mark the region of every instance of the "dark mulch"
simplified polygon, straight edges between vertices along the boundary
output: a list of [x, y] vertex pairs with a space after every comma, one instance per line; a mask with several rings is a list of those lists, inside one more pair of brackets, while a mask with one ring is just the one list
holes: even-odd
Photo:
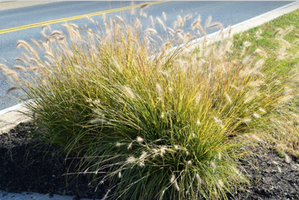
[[99, 199], [103, 197], [104, 189], [99, 187], [95, 193], [95, 186], [88, 186], [88, 181], [86, 176], [80, 175], [79, 180], [77, 175], [64, 175], [74, 172], [79, 162], [75, 159], [69, 159], [65, 162], [65, 155], [56, 155], [50, 152], [55, 152], [55, 147], [41, 143], [39, 140], [32, 138], [32, 133], [36, 132], [36, 127], [30, 123], [21, 123], [8, 133], [0, 134], [0, 189], [9, 192], [28, 192], [49, 193], [50, 195], [57, 194], [74, 196], [74, 199], [87, 198], [95, 198]]
[[243, 160], [242, 166], [250, 177], [251, 185], [247, 189], [242, 191], [238, 191], [234, 194], [234, 198], [229, 199], [241, 200], [245, 199], [252, 200], [265, 200], [263, 199], [272, 200], [299, 200], [299, 161], [297, 158], [287, 155], [280, 157], [276, 150], [270, 148], [260, 147], [254, 149], [254, 154], [250, 156], [244, 162]]
[[[74, 196], [74, 199], [87, 198], [101, 198], [105, 192], [105, 188], [99, 188], [97, 192], [94, 192], [94, 186], [89, 187], [87, 178], [81, 175], [79, 180], [75, 175], [65, 176], [66, 173], [75, 170], [78, 161], [74, 159], [64, 162], [64, 155], [57, 156], [51, 153], [46, 153], [46, 151], [50, 152], [56, 148], [53, 147], [39, 142], [39, 141], [28, 136], [28, 134], [35, 131], [36, 127], [30, 123], [21, 123], [8, 133], [0, 134], [0, 190], [4, 190], [8, 192], [34, 192], [56, 194], [62, 194]], [[237, 191], [229, 198], [238, 200], [253, 199], [259, 200], [264, 199], [281, 199], [286, 200], [299, 199], [299, 160], [293, 157], [280, 157], [274, 150], [268, 149], [258, 149], [257, 147], [255, 154], [241, 164], [251, 177], [252, 186], [242, 191]]]

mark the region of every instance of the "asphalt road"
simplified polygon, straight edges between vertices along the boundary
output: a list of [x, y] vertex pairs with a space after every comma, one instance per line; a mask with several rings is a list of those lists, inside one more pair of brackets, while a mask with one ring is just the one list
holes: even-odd
[[[118, 15], [122, 14], [128, 16], [130, 11], [126, 7], [130, 5], [130, 2], [121, 2], [113, 1], [109, 2], [91, 1], [90, 2], [84, 1], [59, 2], [5, 10], [0, 10], [0, 62], [10, 66], [17, 64], [14, 59], [21, 56], [22, 50], [15, 47], [18, 40], [24, 40], [28, 41], [32, 38], [39, 40], [43, 39], [40, 33], [43, 22], [47, 23], [51, 23], [52, 30], [58, 30], [65, 31], [61, 25], [75, 16], [86, 15], [90, 13], [100, 12], [97, 16], [91, 17], [101, 25], [102, 19], [100, 11], [111, 12]], [[167, 21], [166, 25], [172, 27], [172, 23], [176, 20], [178, 15], [185, 16], [191, 13], [195, 15], [201, 14], [203, 22], [211, 15], [213, 18], [212, 22], [221, 22], [225, 27], [239, 23], [291, 3], [291, 1], [218, 1], [220, 2], [213, 1], [209, 2], [201, 1], [174, 1], [155, 4], [146, 9], [147, 15], [162, 18], [162, 12], [165, 12], [167, 16]], [[0, 96], [11, 97], [10, 95], [6, 95], [6, 90], [11, 86], [6, 82], [6, 78], [0, 73]], [[18, 103], [18, 102], [8, 100], [4, 98], [0, 98], [0, 110], [10, 107]], [[76, 24], [80, 27], [88, 27], [93, 26], [88, 20], [81, 18], [69, 21]], [[135, 4], [140, 4], [145, 2], [140, 1]], [[187, 23], [185, 27], [191, 27]], [[210, 33], [217, 30], [210, 30]], [[190, 24], [193, 20], [189, 20]], [[116, 8], [116, 11], [111, 10]], [[111, 13], [106, 16], [111, 16]], [[135, 10], [138, 12], [138, 8]], [[145, 20], [143, 23], [147, 23]], [[26, 27], [23, 25], [29, 25]]]

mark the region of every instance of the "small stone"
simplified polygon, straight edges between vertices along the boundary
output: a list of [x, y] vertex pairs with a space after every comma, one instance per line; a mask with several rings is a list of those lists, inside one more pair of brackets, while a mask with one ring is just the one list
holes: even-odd
[[278, 165], [278, 162], [274, 161], [272, 161], [273, 164]]
[[299, 164], [295, 164], [291, 165], [292, 169], [298, 171], [299, 169]]
[[290, 163], [291, 162], [291, 158], [286, 154], [285, 155], [285, 161], [286, 163]]

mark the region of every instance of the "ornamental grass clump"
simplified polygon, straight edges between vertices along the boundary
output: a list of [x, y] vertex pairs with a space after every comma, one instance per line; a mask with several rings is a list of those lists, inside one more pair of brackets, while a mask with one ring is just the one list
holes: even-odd
[[[143, 28], [139, 19], [129, 23], [118, 15], [109, 19], [103, 18], [104, 28], [93, 31], [89, 29], [80, 29], [76, 25], [68, 23], [64, 25], [68, 34], [54, 30], [49, 36], [44, 32], [50, 26], [43, 26], [44, 41], [31, 41], [44, 52], [44, 58], [30, 45], [24, 41], [18, 41], [18, 47], [24, 47], [27, 53], [23, 54], [24, 58], [17, 58], [24, 66], [16, 66], [14, 72], [2, 65], [2, 70], [20, 82], [11, 89], [20, 89], [25, 96], [24, 100], [32, 100], [25, 105], [34, 114], [37, 125], [44, 128], [41, 134], [44, 141], [57, 146], [68, 155], [80, 158], [81, 162], [77, 173], [88, 174], [93, 178], [91, 184], [106, 184], [109, 188], [102, 199], [206, 199], [227, 198], [226, 194], [241, 183], [248, 183], [236, 160], [243, 154], [239, 147], [253, 132], [257, 138], [260, 133], [271, 132], [276, 128], [274, 120], [283, 120], [283, 114], [287, 115], [285, 106], [293, 97], [293, 84], [274, 75], [276, 63], [265, 63], [263, 59], [256, 60], [254, 55], [246, 55], [246, 48], [241, 59], [236, 60], [231, 57], [239, 47], [233, 47], [229, 31], [225, 32], [219, 23], [210, 24], [210, 19], [206, 27], [220, 27], [222, 31], [219, 35], [225, 39], [220, 42], [208, 42], [205, 31], [201, 24], [200, 16], [195, 19], [191, 28], [198, 32], [203, 38], [199, 43], [199, 48], [194, 51], [188, 48], [196, 35], [183, 32], [182, 27], [185, 20], [190, 20], [191, 16], [179, 17], [173, 28], [165, 27], [163, 20], [159, 18], [156, 25], [162, 26], [168, 36], [163, 39], [152, 26]], [[29, 75], [25, 78], [18, 76], [18, 70]]]

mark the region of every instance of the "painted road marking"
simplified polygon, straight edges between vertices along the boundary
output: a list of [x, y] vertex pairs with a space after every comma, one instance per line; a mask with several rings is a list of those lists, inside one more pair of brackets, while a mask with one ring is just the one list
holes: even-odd
[[[48, 24], [48, 25], [57, 23], [75, 20], [80, 19], [87, 17], [91, 17], [100, 15], [105, 14], [121, 11], [128, 10], [132, 8], [132, 6], [127, 6], [125, 7], [117, 8], [108, 10], [91, 13], [82, 15], [75, 16], [64, 18], [52, 20], [41, 22], [25, 25], [11, 28], [5, 29], [0, 30], [0, 34], [2, 34], [17, 31], [32, 28], [42, 26]], [[158, 2], [153, 2], [149, 4], [151, 5], [165, 3], [170, 1], [156, 1]], [[140, 4], [133, 6], [136, 8], [140, 7], [145, 4]]]

